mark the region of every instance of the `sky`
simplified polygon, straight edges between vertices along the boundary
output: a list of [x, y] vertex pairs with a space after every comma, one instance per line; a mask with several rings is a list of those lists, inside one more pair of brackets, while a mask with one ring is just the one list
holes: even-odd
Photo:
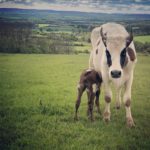
[[33, 9], [44, 9], [53, 10], [72, 11], [91, 12], [104, 13], [115, 13], [142, 14], [150, 14], [150, 0], [0, 0], [0, 8], [14, 8]]

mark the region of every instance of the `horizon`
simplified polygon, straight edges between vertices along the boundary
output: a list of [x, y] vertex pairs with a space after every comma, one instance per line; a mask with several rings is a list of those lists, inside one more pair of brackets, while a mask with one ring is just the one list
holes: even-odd
[[67, 0], [50, 0], [52, 1], [46, 0], [4, 0], [0, 0], [0, 8], [5, 8], [24, 9], [41, 10], [45, 10], [64, 11], [85, 12], [92, 13], [97, 13], [116, 14], [150, 14], [150, 0], [145, 1], [143, 0], [129, 0], [125, 1], [121, 0], [104, 0], [106, 1], [100, 0], [85, 0], [81, 1], [77, 0], [72, 0], [68, 2]]
[[117, 12], [119, 13], [115, 12], [117, 13], [113, 12], [115, 13], [100, 12], [87, 12], [81, 11], [67, 10], [61, 10], [47, 9], [43, 9], [29, 8], [14, 8], [16, 7], [12, 8], [7, 8], [9, 7], [5, 8], [1, 8], [0, 6], [0, 10], [4, 9], [7, 10], [7, 9], [14, 10], [27, 10], [28, 12], [28, 10], [43, 11], [47, 11], [62, 12], [66, 12], [81, 13], [85, 13], [98, 14], [102, 14], [113, 15], [117, 14], [115, 15], [148, 15], [149, 17], [150, 14], [138, 13], [121, 13]]

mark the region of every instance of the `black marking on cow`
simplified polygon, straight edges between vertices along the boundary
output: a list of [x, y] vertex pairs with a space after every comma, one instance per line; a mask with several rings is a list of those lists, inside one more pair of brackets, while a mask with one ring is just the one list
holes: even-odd
[[96, 49], [96, 54], [98, 54], [98, 49]]
[[113, 64], [112, 63], [111, 56], [108, 50], [106, 48], [106, 51], [107, 63], [109, 67]]
[[126, 48], [125, 48], [121, 51], [120, 56], [120, 64], [122, 68], [126, 65], [126, 57], [127, 59], [126, 54]]

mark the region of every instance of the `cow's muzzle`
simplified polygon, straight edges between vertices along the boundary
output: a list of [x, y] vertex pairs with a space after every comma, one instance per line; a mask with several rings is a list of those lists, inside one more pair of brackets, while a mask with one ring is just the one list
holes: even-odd
[[121, 71], [117, 70], [113, 70], [112, 72], [111, 70], [111, 74], [112, 78], [120, 78], [121, 76]]

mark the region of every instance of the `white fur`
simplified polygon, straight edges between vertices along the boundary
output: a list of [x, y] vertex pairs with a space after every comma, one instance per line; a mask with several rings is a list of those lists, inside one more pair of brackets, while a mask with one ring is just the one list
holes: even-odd
[[[129, 35], [125, 28], [121, 25], [114, 23], [108, 23], [101, 26], [94, 29], [91, 34], [91, 39], [93, 51], [92, 49], [89, 61], [89, 68], [93, 68], [97, 71], [101, 73], [103, 81], [105, 93], [105, 95], [110, 96], [110, 98], [112, 98], [112, 94], [110, 86], [110, 81], [112, 81], [117, 91], [117, 103], [121, 104], [120, 91], [123, 86], [127, 87], [125, 88], [124, 99], [124, 103], [129, 99], [131, 99], [131, 89], [133, 77], [133, 72], [136, 60], [132, 61], [131, 62], [129, 56], [127, 56], [128, 58], [128, 63], [126, 67], [122, 69], [120, 63], [120, 53], [123, 48], [125, 48], [126, 40], [127, 36]], [[106, 48], [103, 43], [100, 34], [101, 27], [103, 28], [103, 33], [107, 35], [107, 39], [106, 41], [107, 45], [107, 49], [108, 49], [111, 55], [112, 59], [112, 63], [111, 67], [108, 67], [107, 63], [106, 54], [105, 52]], [[122, 74], [120, 78], [114, 79], [111, 77], [110, 72], [113, 70], [120, 70]], [[126, 108], [126, 116], [132, 118], [130, 107]], [[109, 112], [110, 114], [110, 103], [106, 103], [105, 112]], [[136, 57], [136, 53], [133, 41], [128, 47], [132, 48]], [[95, 52], [98, 47], [98, 54]], [[97, 45], [97, 44], [99, 40], [100, 40], [99, 45]]]
[[80, 89], [81, 85], [79, 83], [77, 86], [77, 89]]
[[95, 84], [92, 85], [93, 91], [95, 94], [97, 90], [97, 85]]
[[86, 72], [89, 72], [93, 70], [89, 68], [89, 69], [86, 70]]

